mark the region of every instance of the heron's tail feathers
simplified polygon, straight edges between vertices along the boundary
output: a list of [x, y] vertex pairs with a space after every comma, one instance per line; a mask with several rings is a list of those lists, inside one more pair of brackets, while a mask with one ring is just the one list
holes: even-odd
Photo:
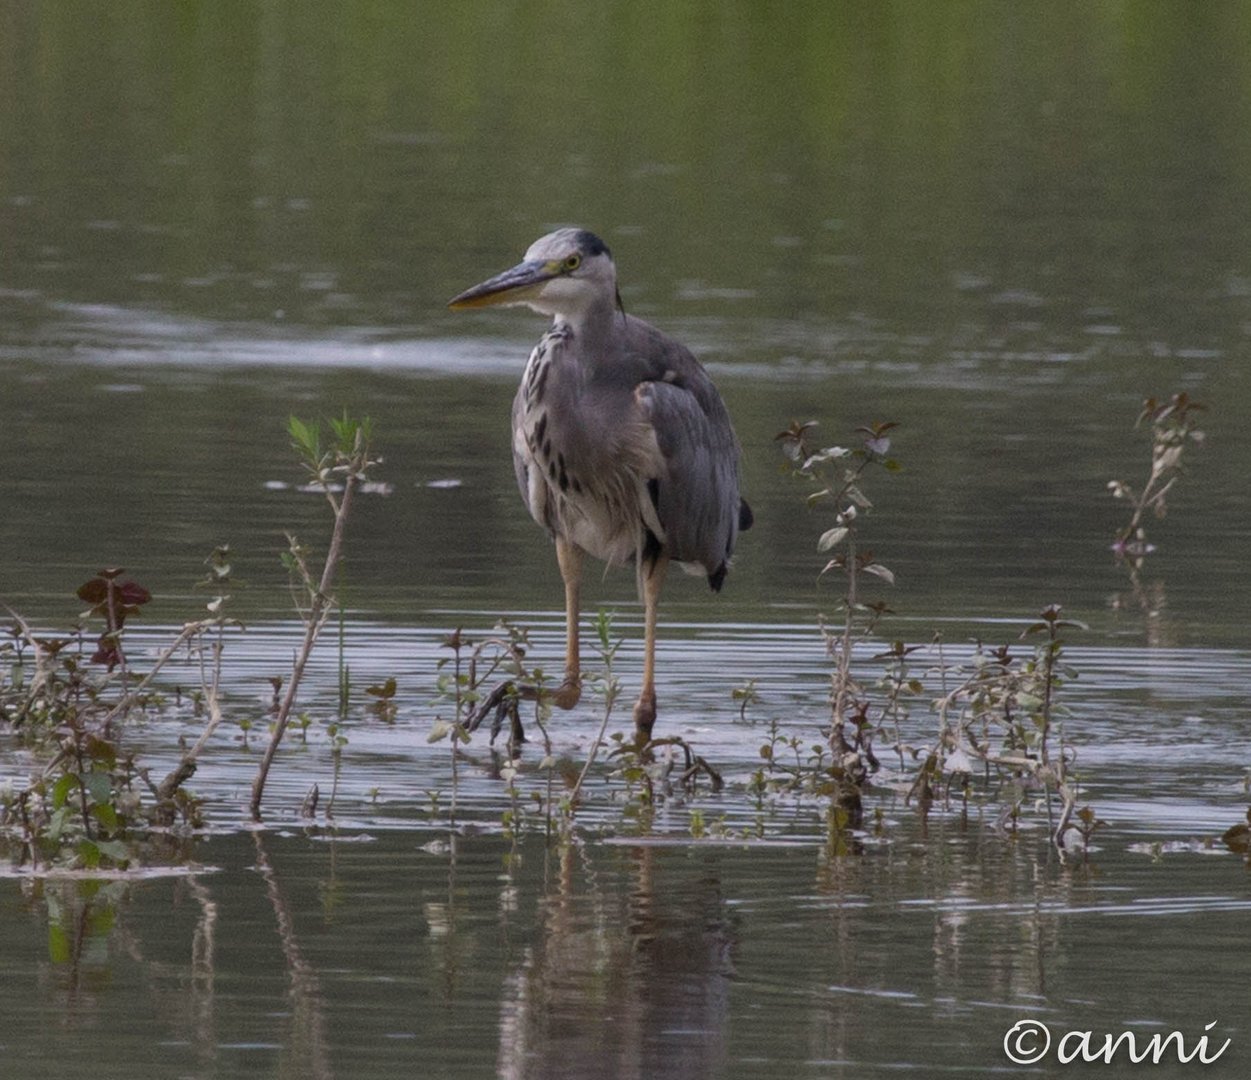
[[729, 569], [729, 562], [723, 562], [716, 570], [708, 575], [708, 581], [711, 588], [714, 592], [720, 592]]

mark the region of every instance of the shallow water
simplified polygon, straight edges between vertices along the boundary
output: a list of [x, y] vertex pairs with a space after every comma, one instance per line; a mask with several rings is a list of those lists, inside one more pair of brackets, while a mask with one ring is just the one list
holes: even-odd
[[[205, 801], [206, 831], [166, 841], [175, 875], [95, 882], [14, 874], [0, 880], [0, 1072], [17, 1076], [857, 1076], [1015, 1071], [1002, 1040], [1017, 1019], [1039, 1018], [1054, 1031], [1168, 1033], [1233, 1041], [1213, 1072], [1245, 1073], [1247, 867], [1218, 840], [1247, 810], [1251, 636], [1247, 628], [1249, 304], [1246, 13], [1234, 5], [875, 5], [862, 11], [797, 2], [768, 18], [732, 2], [701, 14], [659, 4], [422, 11], [400, 4], [34, 6], [0, 3], [0, 597], [46, 631], [66, 629], [82, 611], [74, 589], [102, 566], [121, 565], [155, 594], [127, 639], [140, 666], [204, 609], [204, 556], [230, 543], [240, 630], [224, 642], [225, 717], [191, 785]], [[688, 343], [713, 374], [736, 421], [755, 520], [723, 594], [675, 574], [665, 590], [659, 658], [660, 731], [683, 736], [724, 775], [725, 791], [673, 789], [648, 815], [603, 760], [590, 777], [573, 844], [549, 844], [537, 740], [525, 750], [514, 804], [483, 732], [453, 770], [447, 742], [428, 744], [443, 637], [456, 626], [482, 637], [501, 616], [530, 630], [532, 661], [554, 670], [563, 655], [560, 583], [550, 545], [523, 513], [509, 469], [508, 402], [541, 323], [523, 312], [451, 316], [445, 298], [508, 264], [553, 221], [592, 225], [615, 249], [626, 306]], [[902, 474], [873, 478], [865, 535], [898, 584], [875, 586], [894, 611], [856, 661], [869, 682], [881, 644], [923, 644], [906, 741], [928, 745], [939, 662], [967, 658], [975, 641], [1010, 642], [1050, 602], [1089, 627], [1068, 635], [1065, 736], [1099, 827], [1088, 860], [1055, 856], [1038, 807], [1006, 832], [998, 789], [920, 820], [888, 753], [852, 848], [831, 838], [818, 800], [748, 794], [770, 723], [818, 742], [829, 675], [817, 617], [838, 602], [814, 547], [823, 526], [779, 472], [775, 432], [812, 416], [832, 444], [866, 421], [893, 418]], [[288, 415], [335, 416], [345, 409], [374, 417], [386, 491], [361, 497], [348, 539], [341, 649], [353, 689], [337, 771], [328, 728], [338, 705], [339, 627], [326, 631], [300, 699], [311, 727], [288, 738], [267, 788], [265, 828], [244, 824], [272, 676], [283, 674], [300, 637], [279, 556], [287, 529], [319, 548], [329, 528], [323, 500], [304, 491], [283, 430]], [[1149, 533], [1158, 546], [1136, 590], [1107, 550], [1124, 513], [1105, 483], [1143, 477], [1150, 448], [1132, 425], [1143, 397], [1182, 390], [1206, 403], [1208, 437]], [[167, 702], [128, 729], [125, 741], [160, 777], [204, 724], [172, 686], [195, 687], [199, 670], [180, 661], [166, 679]], [[624, 693], [609, 731], [625, 728], [642, 663], [630, 573], [588, 574], [586, 608], [613, 612]], [[581, 764], [599, 726], [591, 695], [549, 725], [555, 754]], [[34, 765], [13, 735], [0, 732], [0, 781], [21, 785]], [[370, 714], [365, 686], [396, 678], [395, 721]], [[730, 691], [751, 678], [762, 699], [742, 718]], [[297, 813], [314, 783], [321, 799], [314, 824]]]
[[[1001, 1039], [1019, 1018], [1042, 1020], [1054, 1032], [1183, 1032], [1192, 1046], [1213, 1019], [1237, 1052], [1247, 1032], [1236, 1008], [1246, 982], [1241, 933], [1251, 904], [1246, 867], [1216, 839], [1246, 808], [1246, 650], [1073, 647], [1068, 657], [1082, 675], [1066, 694], [1084, 799], [1103, 821], [1088, 859], [1060, 863], [1045, 840], [1045, 816], [1029, 813], [1016, 837], [1000, 828], [995, 793], [962, 816], [938, 811], [924, 828], [886, 768], [869, 803], [880, 816], [852, 855], [829, 840], [820, 801], [790, 796], [758, 802], [745, 792], [771, 717], [815, 739], [822, 714], [823, 651], [810, 626], [689, 624], [660, 652], [665, 725], [709, 756], [728, 783], [724, 792], [674, 790], [650, 816], [602, 768], [590, 779], [573, 844], [551, 846], [538, 797], [551, 794], [534, 745], [524, 753], [512, 804], [482, 734], [464, 751], [454, 786], [447, 744], [425, 742], [435, 709], [427, 703], [442, 631], [373, 623], [349, 624], [345, 657], [361, 685], [396, 673], [402, 688], [394, 724], [353, 708], [337, 777], [324, 720], [334, 714], [336, 650], [319, 651], [305, 705], [318, 719], [304, 741], [290, 736], [267, 791], [267, 829], [241, 829], [258, 749], [233, 729], [218, 736], [192, 785], [208, 809], [208, 832], [173, 847], [191, 858], [190, 877], [116, 882], [92, 897], [78, 881], [16, 879], [0, 889], [7, 992], [4, 1052], [23, 1075], [209, 1075], [394, 1076], [435, 1063], [438, 1075], [570, 1076], [873, 1075], [906, 1067], [962, 1075], [1005, 1068]], [[229, 714], [251, 713], [298, 640], [291, 624], [256, 624], [226, 646]], [[158, 777], [178, 759], [178, 737], [195, 737], [203, 721], [172, 705], [129, 736]], [[554, 754], [581, 763], [598, 726], [588, 707], [551, 723]], [[758, 719], [737, 723], [717, 671], [762, 672]], [[557, 619], [533, 620], [534, 648], [559, 650]], [[315, 827], [295, 813], [314, 783], [324, 812]], [[628, 685], [638, 683], [638, 650], [626, 650], [618, 668]], [[167, 640], [169, 631], [143, 627], [131, 647]]]

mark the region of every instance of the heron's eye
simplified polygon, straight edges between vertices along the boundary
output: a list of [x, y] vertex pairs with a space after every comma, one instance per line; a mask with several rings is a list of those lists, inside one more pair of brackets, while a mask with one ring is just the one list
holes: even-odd
[[580, 254], [574, 253], [567, 257], [564, 261], [563, 265], [565, 272], [570, 272], [574, 271], [580, 266], [581, 258]]

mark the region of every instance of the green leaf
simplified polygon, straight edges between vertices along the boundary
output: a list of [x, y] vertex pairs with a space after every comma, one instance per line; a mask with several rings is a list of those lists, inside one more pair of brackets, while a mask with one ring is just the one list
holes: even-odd
[[100, 853], [119, 866], [124, 866], [132, 860], [132, 853], [129, 847], [123, 842], [119, 840], [97, 842], [95, 846]]
[[77, 855], [82, 865], [89, 869], [94, 869], [99, 867], [101, 860], [101, 852], [99, 846], [93, 841], [89, 839], [83, 839], [78, 844], [76, 849]]
[[342, 419], [330, 419], [329, 422], [334, 432], [340, 448], [349, 447], [354, 440], [356, 425], [345, 413]]
[[89, 757], [94, 761], [102, 765], [107, 769], [112, 769], [116, 764], [116, 747], [109, 741], [89, 735], [86, 740], [86, 750]]
[[836, 526], [823, 533], [818, 542], [817, 551], [822, 552], [827, 551], [846, 538], [850, 530], [844, 526]]
[[112, 778], [107, 772], [92, 771], [85, 774], [82, 779], [90, 797], [97, 804], [109, 803], [112, 795]]
[[69, 820], [70, 807], [66, 805], [61, 807], [51, 815], [46, 832], [47, 839], [54, 843], [58, 842]]
[[91, 808], [91, 813], [109, 833], [118, 831], [121, 823], [117, 813], [113, 806], [106, 802], [99, 802]]
[[59, 778], [53, 788], [52, 797], [53, 809], [58, 810], [65, 806], [67, 798], [77, 779], [76, 774], [66, 773]]
[[383, 699], [389, 699], [395, 696], [397, 685], [395, 677], [389, 677], [383, 684], [372, 686], [366, 688], [366, 693], [371, 696]]
[[620, 641], [613, 643], [611, 639], [612, 623], [612, 614], [604, 608], [600, 608], [597, 614], [595, 626], [596, 634], [601, 651], [609, 658], [613, 657], [620, 645]]
[[307, 424], [294, 416], [290, 416], [288, 424], [288, 429], [296, 448], [300, 450], [310, 462], [315, 464], [320, 461], [322, 454], [320, 440], [320, 424]]

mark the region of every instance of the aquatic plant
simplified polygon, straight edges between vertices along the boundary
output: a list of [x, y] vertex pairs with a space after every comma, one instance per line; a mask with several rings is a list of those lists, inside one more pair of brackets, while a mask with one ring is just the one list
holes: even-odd
[[356, 420], [345, 413], [342, 419], [329, 421], [334, 440], [323, 446], [320, 424], [306, 422], [291, 416], [288, 431], [314, 486], [322, 491], [333, 514], [333, 527], [325, 558], [316, 577], [310, 564], [311, 554], [294, 535], [288, 534], [288, 550], [281, 557], [291, 577], [294, 604], [305, 628], [301, 646], [295, 657], [271, 731], [271, 736], [254, 779], [249, 807], [252, 819], [260, 821], [264, 788], [272, 763], [287, 727], [307, 662], [322, 629], [337, 607], [335, 589], [353, 497], [359, 485], [368, 481], [369, 471], [379, 463], [371, 457], [372, 424], [368, 418]]
[[[947, 663], [939, 635], [928, 646], [938, 663], [919, 674], [914, 665], [925, 646], [895, 640], [872, 658], [883, 670], [872, 687], [853, 667], [856, 643], [873, 641], [881, 620], [892, 612], [883, 602], [866, 602], [860, 589], [868, 576], [893, 584], [896, 578], [862, 543], [863, 522], [873, 507], [863, 488], [868, 470], [875, 465], [892, 474], [903, 467], [889, 454], [891, 422], [858, 427], [859, 447], [816, 447], [811, 440], [814, 422], [794, 423], [777, 436], [792, 475], [809, 486], [808, 507], [830, 506], [834, 516], [816, 541], [819, 553], [832, 552], [818, 576], [837, 571], [846, 580], [839, 619], [820, 618], [820, 628], [833, 666], [829, 698], [832, 719], [823, 744], [788, 731], [775, 719], [759, 752], [764, 763], [748, 786], [760, 803], [769, 793], [803, 793], [829, 799], [831, 830], [860, 828], [864, 815], [863, 800], [881, 766], [874, 746], [888, 739], [907, 789], [906, 803], [915, 803], [926, 815], [940, 795], [947, 806], [955, 785], [967, 809], [972, 779], [980, 768], [988, 798], [1003, 794], [1000, 825], [1014, 824], [1029, 794], [1042, 793], [1053, 844], [1061, 850], [1074, 830], [1086, 845], [1098, 822], [1090, 808], [1077, 809], [1077, 795], [1070, 771], [1072, 752], [1064, 743], [1057, 691], [1076, 674], [1063, 660], [1063, 631], [1085, 627], [1061, 616], [1059, 606], [1047, 606], [1021, 637], [1044, 636], [1028, 656], [1016, 656], [1007, 645], [991, 649], [978, 642], [970, 662]], [[936, 739], [918, 738], [911, 705], [929, 694], [939, 724]], [[935, 698], [924, 679], [937, 679], [941, 689]]]
[[[501, 619], [490, 636], [476, 641], [457, 628], [445, 637], [442, 645], [452, 653], [437, 662], [436, 703], [450, 703], [454, 712], [450, 721], [438, 712], [426, 737], [430, 744], [450, 739], [452, 786], [449, 821], [455, 823], [461, 749], [484, 720], [490, 717], [490, 742], [493, 747], [506, 719], [510, 725], [507, 745], [508, 765], [498, 765], [495, 771], [515, 770], [514, 762], [525, 739], [519, 712], [523, 686], [542, 688], [543, 676], [542, 670], [529, 671], [524, 663], [529, 642], [526, 630]], [[536, 720], [542, 731], [543, 708], [542, 695], [535, 690]], [[501, 673], [509, 675], [484, 697], [483, 687]]]
[[569, 794], [567, 802], [569, 815], [573, 813], [583, 786], [603, 742], [621, 686], [613, 671], [613, 663], [622, 642], [620, 638], [613, 640], [611, 615], [602, 607], [598, 613], [595, 628], [595, 641], [603, 670], [590, 672], [587, 679], [603, 700], [603, 712], [602, 721], [588, 754], [587, 759]]
[[393, 675], [380, 683], [366, 687], [365, 692], [372, 700], [370, 704], [370, 712], [379, 719], [387, 723], [394, 723], [397, 715], [397, 707], [396, 696], [398, 683]]
[[747, 711], [749, 707], [760, 704], [762, 699], [757, 689], [757, 680], [750, 678], [731, 690], [731, 700], [739, 705], [739, 723], [747, 724]]
[[76, 595], [93, 605], [83, 618], [103, 618], [107, 626], [90, 658], [86, 654], [87, 627], [81, 625], [64, 638], [38, 634], [13, 610], [9, 640], [0, 645], [0, 719], [21, 737], [36, 761], [29, 783], [21, 790], [7, 789], [0, 801], [0, 834], [16, 864], [36, 867], [52, 864], [89, 868], [124, 866], [137, 859], [136, 832], [180, 818], [191, 825], [199, 822], [196, 802], [152, 783], [147, 772], [122, 743], [123, 720], [132, 713], [162, 708], [166, 699], [149, 688], [153, 675], [194, 632], [188, 626], [144, 675], [126, 663], [123, 639], [124, 618], [152, 598], [148, 590], [134, 581], [120, 579], [124, 570], [109, 567], [81, 586]]
[[[1065, 744], [1062, 719], [1068, 712], [1056, 697], [1062, 686], [1078, 675], [1063, 659], [1064, 631], [1087, 628], [1077, 621], [1061, 618], [1059, 605], [1051, 605], [1019, 637], [1043, 637], [1027, 656], [1015, 656], [1008, 645], [989, 649], [979, 642], [969, 663], [941, 667], [943, 679], [957, 678], [957, 684], [934, 702], [939, 726], [936, 740], [925, 748], [910, 748], [913, 757], [922, 762], [907, 796], [927, 811], [940, 791], [946, 799], [954, 783], [966, 794], [979, 764], [987, 780], [998, 777], [1006, 794], [998, 818], [1000, 828], [1015, 827], [1021, 809], [1031, 795], [1042, 793], [1052, 840], [1057, 848], [1065, 849], [1069, 830], [1076, 830], [1086, 844], [1097, 823], [1090, 808], [1084, 808], [1074, 822], [1078, 794], [1071, 774], [1072, 750]], [[1052, 795], [1060, 798], [1059, 816], [1053, 816]]]
[[77, 597], [92, 605], [84, 618], [97, 617], [105, 620], [106, 628], [100, 635], [96, 649], [91, 658], [91, 663], [106, 665], [109, 671], [120, 666], [124, 682], [127, 675], [126, 659], [122, 646], [122, 631], [126, 617], [139, 613], [140, 608], [151, 600], [151, 594], [146, 588], [131, 580], [121, 580], [124, 568], [105, 568], [78, 588]]
[[[80, 626], [59, 638], [37, 633], [14, 611], [7, 639], [0, 642], [0, 723], [21, 736], [39, 763], [24, 789], [7, 788], [0, 800], [0, 837], [17, 863], [38, 866], [49, 863], [89, 868], [127, 865], [140, 859], [155, 826], [200, 825], [200, 803], [183, 788], [222, 720], [221, 679], [226, 630], [242, 626], [227, 614], [232, 578], [229, 546], [220, 546], [207, 557], [208, 575], [197, 585], [214, 593], [206, 605], [207, 616], [185, 623], [143, 672], [135, 669], [125, 650], [125, 622], [151, 600], [151, 592], [116, 567], [105, 568], [78, 588], [76, 596], [90, 605]], [[331, 423], [334, 439], [323, 448], [318, 426], [292, 419], [289, 432], [307, 467], [333, 509], [334, 526], [325, 563], [316, 581], [310, 569], [308, 552], [291, 536], [285, 562], [292, 574], [306, 635], [288, 678], [273, 680], [273, 729], [253, 788], [252, 813], [258, 819], [265, 777], [289, 719], [302, 673], [318, 633], [335, 607], [334, 584], [353, 492], [375, 463], [369, 455], [370, 424], [347, 417]], [[175, 767], [157, 783], [123, 739], [129, 719], [166, 707], [170, 699], [153, 680], [183, 651], [198, 671], [199, 685], [186, 693], [174, 687], [173, 700], [205, 723], [197, 740], [185, 746]], [[394, 683], [375, 688], [379, 715], [393, 715]], [[337, 785], [345, 736], [339, 723], [331, 733]], [[87, 655], [88, 624], [99, 618], [105, 626]]]
[[877, 467], [894, 474], [903, 466], [889, 454], [891, 443], [888, 433], [898, 425], [893, 422], [878, 422], [856, 429], [860, 446], [815, 446], [811, 440], [816, 422], [793, 423], [776, 437], [792, 475], [810, 489], [805, 500], [810, 509], [831, 508], [834, 518], [817, 539], [817, 552], [829, 555], [818, 576], [838, 571], [844, 578], [847, 591], [840, 597], [841, 615], [831, 626], [822, 618], [821, 625], [827, 651], [834, 663], [830, 689], [831, 723], [828, 734], [829, 760], [822, 754], [818, 766], [833, 786], [835, 800], [846, 809], [853, 823], [858, 824], [862, 816], [861, 793], [865, 778], [879, 766], [872, 748], [873, 726], [869, 721], [865, 690], [854, 677], [852, 665], [855, 642], [868, 638], [889, 609], [882, 601], [867, 601], [861, 596], [868, 577], [894, 585], [894, 573], [874, 558], [873, 552], [862, 544], [862, 520], [874, 507], [862, 488], [867, 471]]
[[1139, 489], [1121, 480], [1110, 480], [1107, 486], [1113, 497], [1127, 502], [1131, 510], [1130, 518], [1116, 535], [1112, 548], [1117, 558], [1125, 561], [1133, 569], [1140, 569], [1147, 555], [1156, 550], [1147, 538], [1144, 520], [1149, 512], [1158, 519], [1167, 514], [1167, 496], [1184, 472], [1183, 458], [1187, 448], [1205, 442], [1205, 433], [1197, 427], [1198, 413], [1205, 410], [1205, 406], [1193, 400], [1184, 392], [1178, 392], [1164, 403], [1150, 396], [1144, 402], [1135, 424], [1135, 429], [1149, 423], [1151, 432], [1151, 463], [1148, 476]]

